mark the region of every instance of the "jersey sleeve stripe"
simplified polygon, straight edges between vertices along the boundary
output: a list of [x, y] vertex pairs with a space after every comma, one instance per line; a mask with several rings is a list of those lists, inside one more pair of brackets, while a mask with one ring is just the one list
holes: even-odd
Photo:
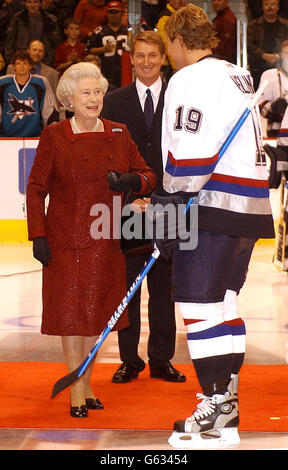
[[284, 137], [288, 137], [288, 129], [286, 128], [281, 128], [279, 132], [278, 138], [279, 136], [279, 138]]
[[187, 166], [198, 166], [209, 165], [217, 163], [218, 159], [218, 153], [213, 156], [214, 157], [206, 158], [201, 158], [181, 159], [175, 159], [170, 151], [168, 153], [168, 160], [170, 161], [171, 165], [182, 167]]
[[165, 171], [171, 175], [177, 177], [196, 176], [203, 175], [207, 175], [212, 174], [214, 170], [218, 160], [218, 154], [211, 158], [195, 159], [185, 159], [177, 160], [173, 157], [171, 153], [169, 152], [167, 161]]
[[260, 198], [267, 198], [269, 194], [269, 189], [266, 187], [249, 186], [245, 185], [229, 183], [229, 182], [209, 180], [204, 186], [203, 189], [211, 191], [226, 192], [224, 193], [232, 194], [249, 197]]
[[227, 182], [228, 183], [233, 183], [239, 185], [251, 186], [267, 188], [268, 184], [267, 180], [256, 179], [239, 177], [217, 173], [213, 173], [212, 177], [211, 175], [211, 180]]

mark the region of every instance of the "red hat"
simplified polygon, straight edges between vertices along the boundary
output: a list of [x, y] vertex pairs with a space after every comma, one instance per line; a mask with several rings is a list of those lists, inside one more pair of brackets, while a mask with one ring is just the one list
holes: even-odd
[[107, 11], [112, 10], [116, 10], [121, 11], [123, 10], [123, 6], [121, 2], [119, 1], [111, 1], [107, 4], [106, 9]]

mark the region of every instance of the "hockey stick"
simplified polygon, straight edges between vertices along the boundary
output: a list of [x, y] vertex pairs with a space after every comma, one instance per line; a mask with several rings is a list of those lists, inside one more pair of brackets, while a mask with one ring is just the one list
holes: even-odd
[[[93, 347], [87, 356], [77, 369], [57, 381], [53, 387], [51, 399], [53, 398], [64, 389], [73, 384], [83, 375], [96, 355], [101, 346], [112, 329], [116, 324], [130, 301], [158, 258], [160, 253], [156, 246], [153, 252], [147, 262], [147, 263], [138, 276], [113, 314]], [[223, 155], [246, 120], [254, 106], [255, 106], [267, 83], [266, 81], [258, 90], [249, 104], [233, 128], [220, 149], [218, 156], [218, 162]], [[194, 198], [191, 198], [186, 205], [185, 212], [187, 212], [190, 206], [194, 202]]]

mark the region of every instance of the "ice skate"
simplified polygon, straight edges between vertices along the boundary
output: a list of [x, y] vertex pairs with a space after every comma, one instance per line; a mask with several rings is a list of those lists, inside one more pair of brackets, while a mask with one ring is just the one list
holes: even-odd
[[231, 374], [231, 376], [230, 381], [228, 386], [228, 390], [231, 394], [233, 398], [235, 406], [238, 412], [239, 412], [239, 401], [238, 397], [239, 379], [239, 375], [237, 374]]
[[174, 422], [174, 430], [168, 441], [171, 446], [178, 449], [187, 448], [215, 448], [237, 446], [240, 442], [238, 431], [238, 425], [239, 419], [237, 407], [234, 401], [234, 397], [230, 392], [226, 392], [224, 395], [216, 394], [211, 397], [207, 397], [202, 394], [197, 394], [197, 398], [203, 400], [198, 405], [192, 416], [180, 421]]

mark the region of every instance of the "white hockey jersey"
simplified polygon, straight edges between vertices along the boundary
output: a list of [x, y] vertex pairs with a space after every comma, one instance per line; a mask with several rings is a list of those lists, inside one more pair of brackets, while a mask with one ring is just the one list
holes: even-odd
[[[269, 117], [269, 113], [271, 110], [271, 104], [279, 98], [284, 98], [288, 103], [288, 76], [284, 74], [281, 70], [275, 68], [273, 69], [268, 69], [262, 74], [259, 86], [261, 86], [264, 81], [268, 81], [268, 85], [265, 88], [259, 100], [259, 107], [261, 115], [265, 118]], [[272, 120], [268, 119], [267, 126], [267, 132], [273, 131], [277, 134], [280, 128], [280, 122], [276, 122]]]
[[208, 56], [194, 64], [183, 68], [170, 79], [166, 93], [163, 114], [162, 143], [164, 176], [163, 181], [164, 189], [171, 193], [180, 191], [191, 192], [199, 192], [198, 200], [199, 210], [199, 229], [215, 231], [233, 236], [254, 237], [274, 237], [274, 230], [269, 199], [268, 178], [265, 155], [262, 145], [258, 108], [253, 110], [220, 160], [218, 161], [219, 150], [246, 107], [254, 92], [251, 76], [248, 71], [212, 56]]

